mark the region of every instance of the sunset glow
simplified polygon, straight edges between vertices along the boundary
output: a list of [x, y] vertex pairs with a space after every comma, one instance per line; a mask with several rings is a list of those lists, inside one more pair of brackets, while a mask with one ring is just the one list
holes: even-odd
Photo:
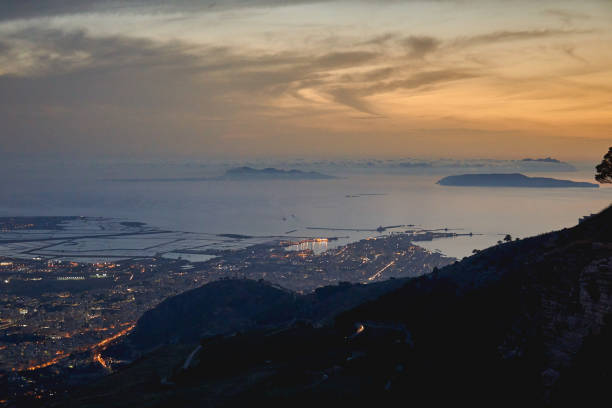
[[606, 0], [578, 2], [426, 1], [303, 1], [281, 2], [263, 1], [246, 2], [179, 2], [174, 6], [153, 6], [137, 1], [121, 2], [104, 1], [81, 7], [59, 6], [38, 7], [2, 6], [0, 26], [0, 119], [5, 125], [1, 143], [11, 152], [85, 152], [97, 149], [101, 154], [256, 155], [361, 155], [448, 156], [441, 146], [462, 157], [514, 157], [526, 154], [552, 154], [565, 159], [594, 159], [609, 142], [612, 128], [612, 50], [612, 5]]

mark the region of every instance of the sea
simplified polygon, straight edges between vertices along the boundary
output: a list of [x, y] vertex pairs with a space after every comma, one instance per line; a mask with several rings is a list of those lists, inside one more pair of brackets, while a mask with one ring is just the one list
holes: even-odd
[[[237, 234], [256, 237], [340, 237], [330, 247], [365, 238], [417, 228], [473, 234], [418, 243], [428, 249], [459, 258], [494, 244], [508, 233], [514, 238], [522, 238], [576, 225], [580, 217], [600, 211], [612, 203], [612, 187], [559, 189], [452, 187], [437, 185], [436, 181], [447, 175], [462, 173], [466, 168], [443, 166], [402, 168], [382, 161], [336, 162], [212, 162], [204, 160], [172, 161], [48, 161], [32, 159], [4, 163], [0, 183], [0, 216], [34, 215], [39, 216], [83, 216], [142, 222], [164, 230], [212, 234]], [[302, 180], [226, 180], [214, 178], [226, 169], [239, 165], [248, 165], [258, 168], [264, 167], [313, 169], [337, 177], [332, 179]], [[579, 164], [577, 171], [539, 172], [527, 174], [592, 182], [593, 165]], [[382, 233], [375, 230], [380, 227], [395, 226]]]

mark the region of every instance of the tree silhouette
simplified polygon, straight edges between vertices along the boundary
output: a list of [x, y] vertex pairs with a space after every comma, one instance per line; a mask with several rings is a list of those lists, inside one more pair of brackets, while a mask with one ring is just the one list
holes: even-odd
[[603, 158], [601, 164], [597, 165], [596, 168], [597, 174], [596, 172], [595, 179], [600, 183], [612, 183], [612, 147], [610, 147], [608, 151]]

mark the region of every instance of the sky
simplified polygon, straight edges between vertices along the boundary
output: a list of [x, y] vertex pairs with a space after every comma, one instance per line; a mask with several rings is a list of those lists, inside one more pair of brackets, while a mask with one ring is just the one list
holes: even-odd
[[101, 156], [160, 157], [395, 157], [512, 158], [551, 156], [566, 160], [600, 160], [612, 141], [612, 0], [555, 1], [481, 0], [392, 1], [238, 0], [208, 1], [179, 0], [168, 5], [161, 1], [119, 0], [80, 1], [0, 0], [0, 152], [13, 157], [37, 155], [84, 158]]

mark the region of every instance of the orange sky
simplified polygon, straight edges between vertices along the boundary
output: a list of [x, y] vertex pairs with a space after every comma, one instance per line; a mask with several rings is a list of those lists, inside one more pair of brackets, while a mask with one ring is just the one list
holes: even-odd
[[0, 141], [7, 152], [103, 154], [226, 156], [279, 155], [328, 156], [477, 157], [510, 158], [546, 155], [568, 160], [597, 160], [612, 142], [612, 3], [608, 1], [330, 1], [265, 1], [216, 3], [180, 1], [171, 7], [136, 1], [108, 1], [89, 2], [86, 7], [74, 1], [41, 3], [41, 7], [0, 6], [0, 90], [0, 121], [5, 124]]

